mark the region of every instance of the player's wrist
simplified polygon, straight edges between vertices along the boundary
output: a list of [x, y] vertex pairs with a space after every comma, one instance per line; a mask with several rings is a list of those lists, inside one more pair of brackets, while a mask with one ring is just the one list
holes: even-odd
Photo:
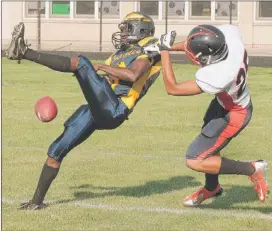
[[173, 45], [170, 50], [173, 51], [185, 51], [186, 40], [181, 42], [180, 42], [173, 44]]
[[162, 50], [160, 53], [161, 55], [166, 54], [170, 51], [168, 50]]
[[163, 45], [158, 45], [160, 52], [167, 51], [169, 51], [171, 48], [168, 47], [162, 44]]
[[101, 70], [101, 64], [95, 64], [93, 65], [95, 70], [97, 71]]

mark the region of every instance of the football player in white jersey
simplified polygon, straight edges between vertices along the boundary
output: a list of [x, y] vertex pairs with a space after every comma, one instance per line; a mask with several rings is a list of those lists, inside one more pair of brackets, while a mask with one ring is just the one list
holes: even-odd
[[[221, 195], [223, 190], [218, 181], [218, 176], [222, 174], [235, 174], [248, 176], [253, 183], [259, 199], [263, 203], [267, 197], [268, 186], [265, 177], [265, 173], [268, 163], [263, 160], [259, 160], [251, 162], [245, 162], [233, 160], [220, 156], [220, 151], [247, 126], [251, 118], [253, 109], [249, 91], [246, 84], [248, 75], [248, 57], [240, 35], [238, 28], [232, 25], [224, 25], [216, 27], [211, 25], [199, 25], [192, 30], [185, 41], [173, 45], [176, 35], [175, 30], [163, 35], [162, 34], [159, 45], [152, 45], [145, 48], [146, 52], [157, 54], [160, 52], [163, 69], [163, 78], [166, 90], [169, 95], [180, 96], [187, 96], [200, 94], [204, 92], [216, 95], [207, 110], [202, 128], [200, 133], [190, 145], [186, 154], [186, 163], [188, 167], [196, 171], [205, 173], [205, 186], [190, 195], [184, 199], [184, 206], [197, 206], [205, 200], [209, 198]], [[170, 59], [169, 50], [174, 51], [185, 51], [186, 55], [196, 64], [201, 65], [200, 69], [196, 73], [196, 79], [177, 83]]]

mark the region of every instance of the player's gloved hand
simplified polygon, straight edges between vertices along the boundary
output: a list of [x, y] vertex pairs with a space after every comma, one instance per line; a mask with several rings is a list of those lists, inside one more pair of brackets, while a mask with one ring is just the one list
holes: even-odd
[[164, 50], [170, 50], [172, 46], [174, 43], [176, 37], [176, 33], [175, 30], [172, 30], [165, 34], [161, 35], [161, 37], [158, 44], [152, 44], [145, 47], [144, 48], [144, 52], [147, 53], [159, 53]]
[[159, 45], [160, 51], [165, 50], [170, 50], [175, 41], [176, 36], [176, 32], [177, 31], [173, 30], [165, 34], [161, 35], [160, 42], [159, 40]]

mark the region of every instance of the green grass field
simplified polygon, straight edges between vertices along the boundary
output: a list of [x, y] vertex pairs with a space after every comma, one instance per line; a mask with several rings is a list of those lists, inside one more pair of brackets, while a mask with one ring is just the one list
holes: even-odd
[[[110, 131], [97, 131], [87, 141], [70, 152], [64, 161], [58, 176], [47, 194], [46, 201], [51, 203], [49, 207], [40, 211], [17, 211], [18, 203], [31, 199], [45, 159], [48, 146], [62, 132], [64, 120], [85, 101], [75, 78], [68, 74], [57, 73], [47, 68], [25, 61], [21, 65], [2, 59], [2, 221], [2, 230], [208, 230], [272, 230], [272, 198], [268, 198], [265, 204], [260, 203], [250, 181], [244, 176], [221, 176], [221, 184], [225, 190], [222, 197], [205, 202], [200, 208], [185, 208], [182, 204], [183, 198], [204, 184], [204, 176], [187, 168], [184, 161], [184, 155], [189, 144], [199, 132], [203, 116], [212, 96], [207, 94], [187, 98], [168, 96], [165, 92], [161, 76], [136, 107], [129, 120], [116, 130]], [[271, 121], [272, 107], [272, 69], [250, 68], [248, 84], [253, 98], [254, 114], [249, 126], [221, 152], [226, 157], [243, 160], [251, 160], [263, 158], [272, 162], [271, 145], [272, 125]], [[35, 117], [34, 106], [37, 99], [48, 94], [57, 102], [59, 109], [58, 117], [50, 123], [42, 123]], [[174, 65], [179, 80], [192, 79], [197, 68], [189, 65]], [[272, 171], [267, 174], [271, 180]]]

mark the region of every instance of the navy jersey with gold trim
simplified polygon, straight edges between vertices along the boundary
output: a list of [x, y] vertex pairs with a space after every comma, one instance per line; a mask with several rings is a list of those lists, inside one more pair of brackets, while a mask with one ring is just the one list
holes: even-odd
[[150, 63], [152, 67], [145, 73], [135, 82], [132, 82], [121, 80], [111, 78], [111, 86], [115, 93], [126, 105], [129, 109], [133, 108], [139, 99], [143, 97], [149, 88], [154, 82], [160, 74], [161, 67], [160, 56], [158, 55], [155, 59], [150, 57], [142, 51], [142, 47], [153, 43], [157, 43], [159, 41], [153, 37], [147, 37], [136, 44], [132, 44], [125, 49], [121, 49], [116, 52], [109, 57], [105, 62], [105, 64], [116, 67], [128, 68], [132, 65], [135, 60], [140, 59], [147, 59]]

